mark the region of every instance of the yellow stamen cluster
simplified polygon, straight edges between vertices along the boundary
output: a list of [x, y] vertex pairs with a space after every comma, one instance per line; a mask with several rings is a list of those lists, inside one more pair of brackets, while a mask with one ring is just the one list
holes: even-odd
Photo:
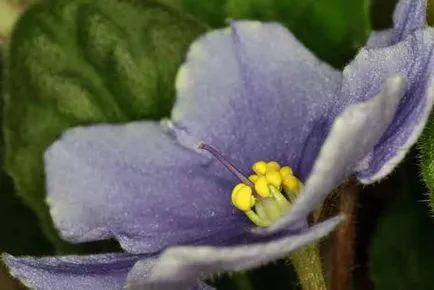
[[[288, 166], [281, 167], [279, 163], [275, 161], [266, 162], [264, 161], [258, 161], [253, 164], [252, 169], [255, 174], [249, 176], [248, 179], [253, 183], [253, 187], [257, 198], [275, 198], [276, 192], [280, 192], [283, 186], [285, 190], [296, 191], [300, 188], [301, 183], [293, 174], [292, 169]], [[256, 200], [251, 187], [243, 183], [239, 183], [234, 188], [232, 192], [232, 204], [239, 209], [245, 212], [250, 211], [255, 206]]]
[[262, 161], [255, 162], [252, 167], [255, 174], [251, 175], [247, 179], [241, 171], [214, 148], [204, 143], [200, 143], [197, 148], [208, 152], [212, 155], [233, 174], [243, 182], [238, 184], [233, 188], [231, 198], [233, 205], [237, 208], [243, 211], [246, 216], [255, 224], [260, 227], [265, 227], [272, 224], [288, 211], [291, 206], [301, 192], [302, 183], [293, 174], [292, 169], [288, 166], [281, 167], [279, 163], [275, 161], [266, 162]]
[[255, 191], [262, 197], [269, 197], [270, 193], [269, 186], [271, 185], [275, 187], [276, 189], [281, 190], [282, 184], [285, 186], [290, 185], [287, 189], [293, 190], [297, 189], [299, 183], [297, 178], [293, 176], [293, 171], [289, 166], [285, 166], [281, 167], [276, 161], [264, 162], [266, 161], [259, 161], [253, 164], [252, 168], [255, 174], [250, 176], [249, 179], [255, 186]]

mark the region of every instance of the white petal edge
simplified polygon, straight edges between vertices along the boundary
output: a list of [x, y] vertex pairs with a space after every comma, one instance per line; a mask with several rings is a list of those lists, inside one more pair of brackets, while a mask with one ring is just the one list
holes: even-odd
[[[259, 234], [269, 234], [289, 227], [294, 228], [303, 226], [299, 221], [302, 216], [307, 217], [309, 213], [319, 207], [328, 194], [354, 172], [358, 164], [373, 148], [385, 131], [393, 119], [400, 101], [403, 96], [407, 86], [406, 79], [398, 74], [386, 79], [383, 90], [373, 98], [365, 102], [349, 105], [335, 120], [329, 134], [321, 148], [320, 153], [302, 192], [287, 215], [268, 228], [253, 230]], [[352, 147], [355, 143], [358, 147]]]
[[300, 232], [300, 234], [285, 237], [271, 242], [267, 242], [231, 247], [210, 247], [206, 246], [192, 247], [184, 246], [169, 248], [162, 254], [153, 268], [147, 282], [142, 289], [149, 290], [149, 289], [174, 290], [187, 289], [192, 285], [196, 284], [198, 279], [203, 279], [209, 277], [214, 273], [225, 271], [240, 271], [255, 268], [277, 259], [282, 258], [289, 253], [298, 249], [325, 236], [333, 230], [344, 218], [343, 214], [329, 219], [306, 230]]
[[[381, 168], [378, 172], [368, 178], [361, 178], [357, 179], [364, 184], [369, 184], [377, 181], [388, 175], [396, 166], [399, 163], [403, 160], [409, 148], [415, 144], [418, 140], [429, 118], [434, 102], [434, 79], [431, 79], [431, 83], [427, 91], [426, 103], [423, 114], [422, 114], [417, 127], [415, 127], [412, 133], [409, 137], [407, 141], [397, 152], [395, 156], [387, 161]], [[366, 161], [362, 160], [361, 164]], [[369, 156], [365, 157], [369, 159]]]

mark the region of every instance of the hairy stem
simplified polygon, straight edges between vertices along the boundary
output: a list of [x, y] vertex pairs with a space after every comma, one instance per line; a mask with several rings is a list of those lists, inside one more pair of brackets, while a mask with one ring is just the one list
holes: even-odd
[[327, 290], [320, 254], [319, 245], [318, 243], [313, 243], [291, 254], [289, 258], [293, 265], [296, 271], [302, 290]]

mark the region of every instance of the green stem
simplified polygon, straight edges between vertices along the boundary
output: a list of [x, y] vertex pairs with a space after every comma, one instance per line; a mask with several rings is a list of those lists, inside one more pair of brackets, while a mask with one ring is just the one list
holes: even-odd
[[293, 265], [296, 271], [302, 290], [325, 290], [327, 289], [321, 260], [319, 247], [319, 243], [313, 243], [313, 244], [306, 246], [291, 254], [289, 258]]

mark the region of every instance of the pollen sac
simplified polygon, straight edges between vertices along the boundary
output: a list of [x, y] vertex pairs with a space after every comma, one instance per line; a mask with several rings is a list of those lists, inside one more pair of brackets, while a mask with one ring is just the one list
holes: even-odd
[[288, 166], [283, 166], [285, 167], [280, 168], [280, 174], [283, 180], [285, 180], [287, 176], [293, 175], [293, 173], [292, 169]]
[[232, 194], [231, 199], [234, 206], [243, 211], [249, 211], [255, 204], [255, 199], [253, 195], [252, 189], [248, 186], [242, 183], [240, 183], [235, 186], [232, 192]]
[[266, 170], [267, 172], [271, 172], [274, 171], [279, 172], [279, 171], [281, 167], [279, 163], [275, 161], [271, 161], [266, 164]]
[[293, 173], [292, 169], [288, 166], [281, 167], [279, 163], [275, 161], [271, 161], [267, 162], [261, 160], [254, 163], [252, 169], [256, 174], [249, 176], [249, 180], [254, 184], [255, 192], [261, 197], [269, 197], [271, 193], [270, 192], [270, 185], [280, 191], [285, 180], [289, 180], [287, 182], [290, 187], [289, 189], [292, 190], [296, 188], [296, 184], [291, 184]]
[[266, 177], [262, 176], [260, 176], [254, 184], [255, 188], [255, 191], [262, 197], [266, 197], [270, 196], [270, 191]]
[[256, 175], [251, 175], [247, 178], [253, 183], [255, 183], [258, 179], [259, 177]]
[[289, 190], [294, 191], [298, 190], [300, 182], [295, 176], [291, 175], [288, 175], [284, 180], [284, 186]]
[[278, 189], [280, 188], [282, 183], [282, 179], [279, 171], [268, 171], [266, 174], [266, 179], [268, 183], [274, 186], [274, 187]]
[[267, 171], [267, 163], [263, 161], [258, 161], [253, 164], [252, 169], [257, 175], [265, 175]]

